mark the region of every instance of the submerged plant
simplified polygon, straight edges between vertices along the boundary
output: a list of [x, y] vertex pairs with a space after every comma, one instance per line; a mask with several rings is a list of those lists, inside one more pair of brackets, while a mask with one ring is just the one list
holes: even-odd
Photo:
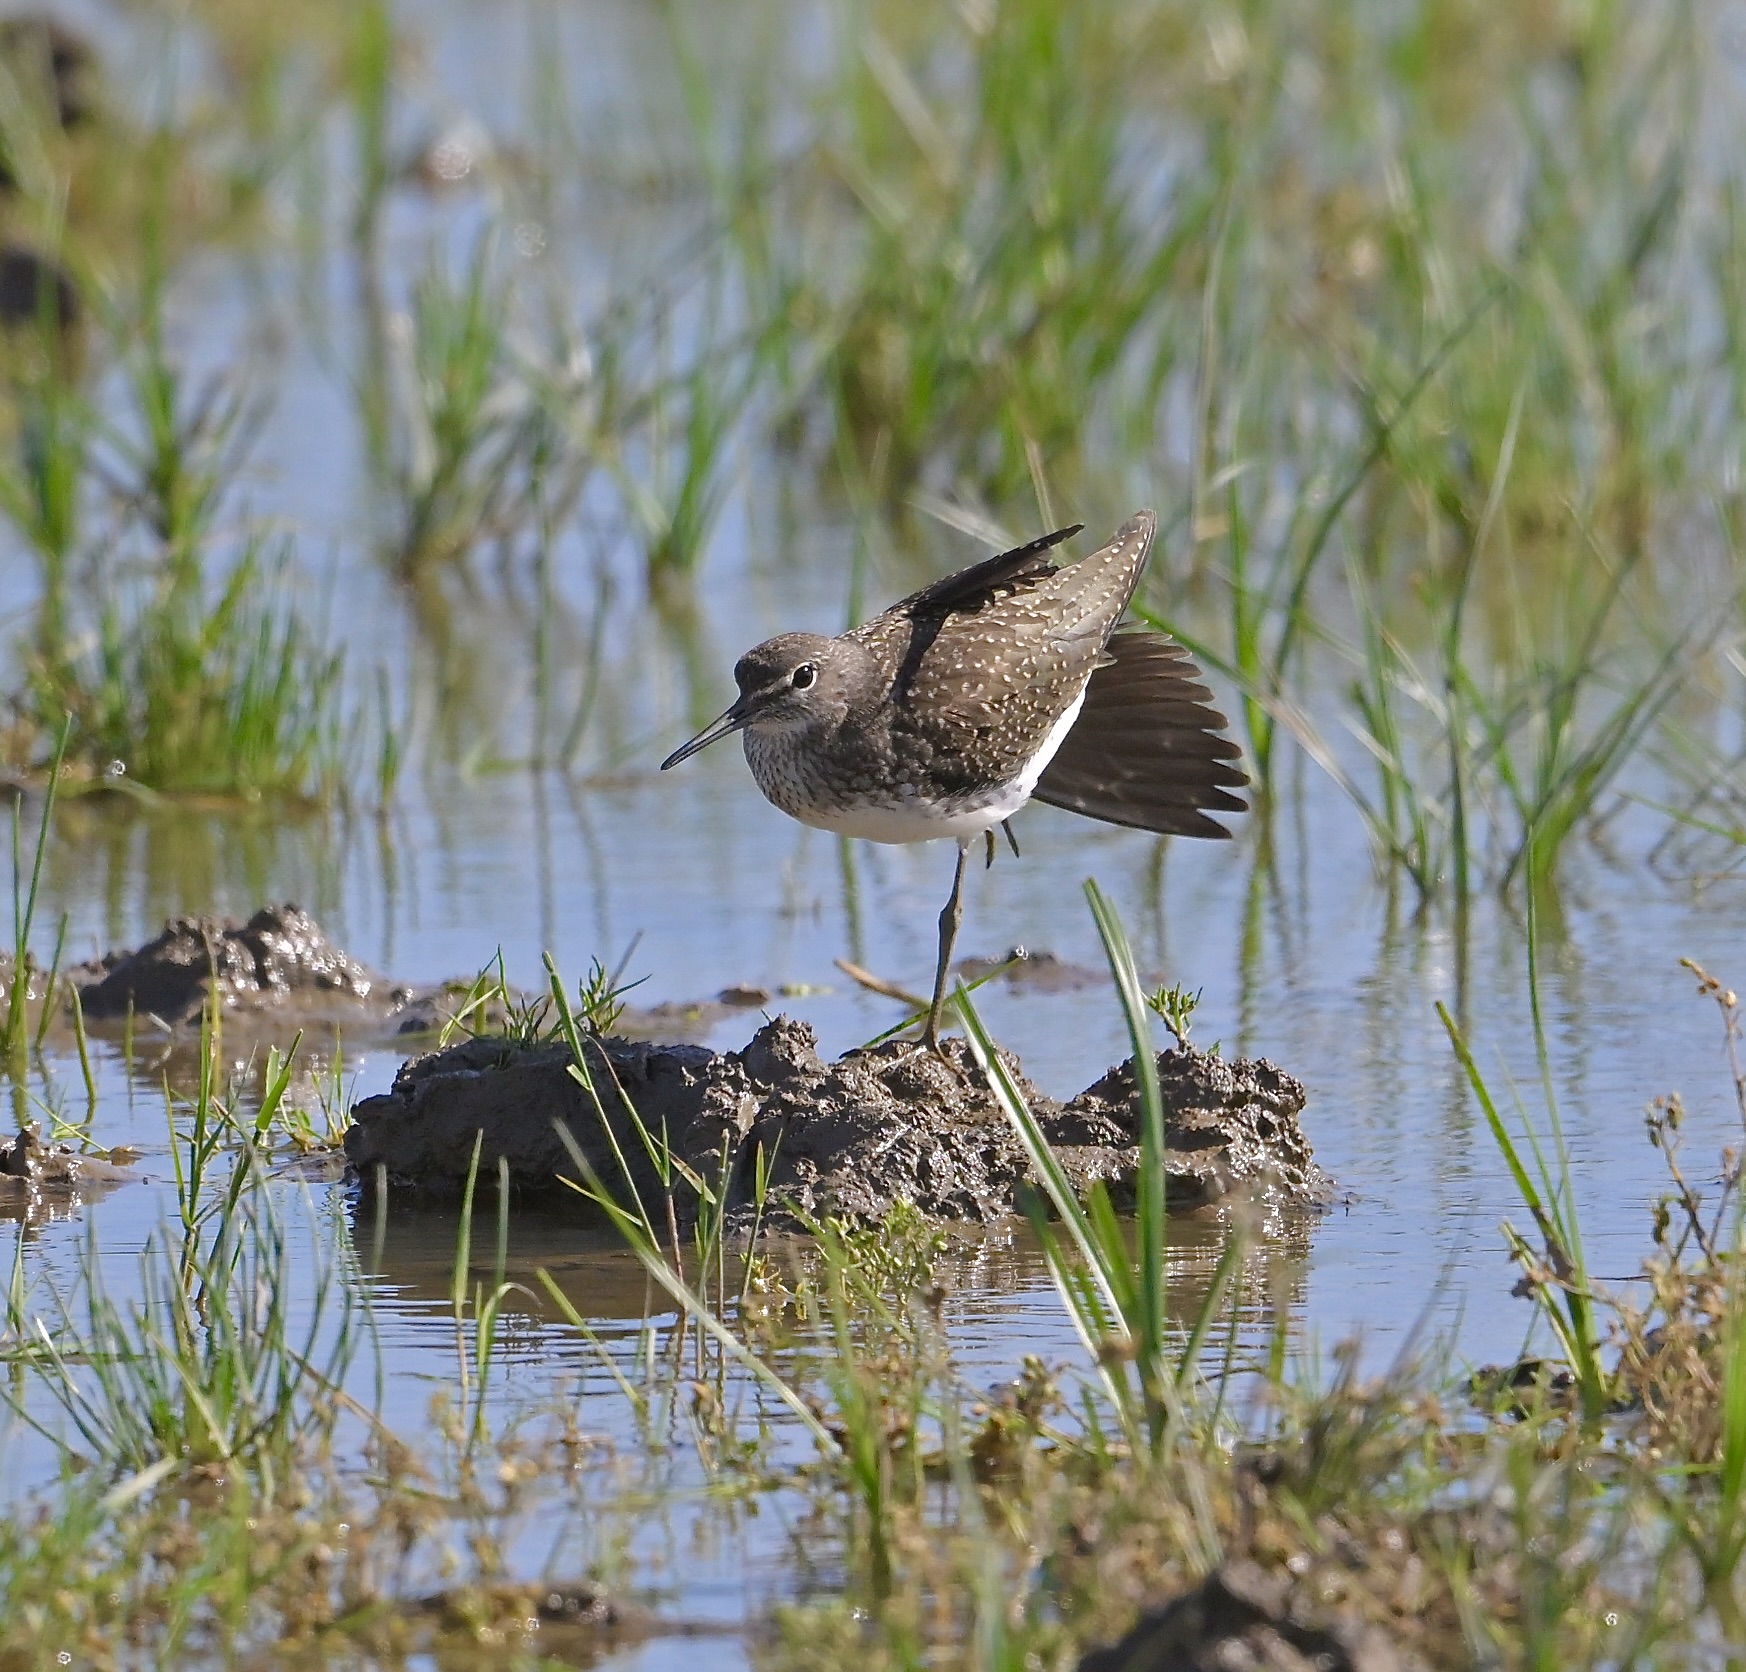
[[247, 547], [222, 577], [215, 592], [203, 564], [185, 559], [166, 562], [133, 587], [116, 587], [107, 594], [91, 639], [37, 660], [22, 701], [45, 730], [52, 716], [72, 714], [78, 754], [92, 771], [126, 778], [148, 790], [254, 799], [271, 796], [317, 799], [334, 793], [342, 778], [341, 657], [320, 647], [289, 600], [294, 572], [289, 549], [256, 543]]
[[554, 369], [543, 367], [515, 348], [506, 289], [489, 239], [481, 239], [458, 282], [434, 264], [419, 281], [395, 339], [397, 359], [385, 372], [394, 396], [385, 403], [394, 420], [384, 463], [384, 484], [392, 497], [387, 549], [396, 574], [415, 581], [480, 547], [505, 540], [538, 520], [554, 525], [569, 516], [591, 467], [580, 441], [580, 422], [570, 410], [584, 396], [586, 357], [573, 352]]
[[199, 1175], [183, 1175], [184, 1225], [179, 1238], [166, 1227], [153, 1234], [141, 1256], [137, 1296], [115, 1300], [102, 1287], [98, 1248], [90, 1243], [83, 1260], [84, 1293], [56, 1295], [53, 1326], [39, 1319], [32, 1345], [41, 1383], [60, 1410], [66, 1430], [49, 1429], [27, 1404], [13, 1400], [14, 1414], [74, 1456], [99, 1465], [112, 1480], [131, 1473], [152, 1482], [202, 1463], [247, 1468], [267, 1494], [296, 1487], [292, 1472], [303, 1447], [330, 1434], [341, 1413], [340, 1388], [359, 1341], [350, 1285], [328, 1262], [317, 1262], [313, 1286], [293, 1281], [294, 1267], [308, 1275], [307, 1257], [293, 1247], [271, 1195], [246, 1154], [235, 1163], [240, 1179], [225, 1185], [223, 1214], [201, 1211], [211, 1185]]

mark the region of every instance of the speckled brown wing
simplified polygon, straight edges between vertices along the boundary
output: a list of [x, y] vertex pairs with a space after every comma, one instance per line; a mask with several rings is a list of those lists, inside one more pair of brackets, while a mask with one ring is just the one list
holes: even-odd
[[1109, 661], [1093, 671], [1079, 717], [1040, 780], [1033, 798], [1106, 822], [1167, 834], [1227, 839], [1229, 831], [1206, 814], [1244, 811], [1247, 803], [1230, 792], [1248, 783], [1247, 775], [1233, 763], [1241, 754], [1236, 744], [1221, 734], [1226, 724], [1189, 653], [1162, 633], [1129, 629], [1114, 635], [1105, 646]]
[[892, 668], [892, 741], [902, 766], [913, 766], [946, 793], [968, 793], [1017, 779], [1042, 741], [1083, 690], [1139, 579], [1156, 524], [1151, 512], [1142, 512], [1125, 524], [1109, 544], [1070, 567], [1059, 569], [1040, 561], [1040, 552], [1066, 535], [1052, 536], [935, 584], [848, 635], [863, 640]]

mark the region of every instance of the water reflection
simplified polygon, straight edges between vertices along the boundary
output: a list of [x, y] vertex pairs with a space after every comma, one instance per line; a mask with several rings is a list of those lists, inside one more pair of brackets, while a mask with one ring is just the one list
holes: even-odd
[[[482, 1184], [471, 1220], [464, 1220], [458, 1205], [419, 1201], [407, 1193], [353, 1197], [348, 1215], [353, 1249], [379, 1307], [443, 1334], [458, 1285], [470, 1302], [478, 1287], [507, 1281], [504, 1315], [544, 1328], [565, 1318], [541, 1279], [544, 1272], [581, 1317], [639, 1325], [650, 1316], [671, 1319], [674, 1303], [596, 1210], [583, 1201], [512, 1197], [501, 1255], [496, 1187]], [[1079, 1363], [1081, 1351], [1059, 1302], [1041, 1246], [1023, 1221], [991, 1227], [954, 1227], [936, 1264], [952, 1344], [977, 1368], [1016, 1364], [1015, 1353], [1032, 1352]], [[1235, 1340], [1246, 1355], [1278, 1327], [1300, 1340], [1314, 1215], [1242, 1213], [1247, 1247], [1233, 1286]], [[1185, 1215], [1173, 1228], [1168, 1266], [1170, 1315], [1186, 1338], [1206, 1303], [1239, 1210], [1223, 1209]], [[746, 1275], [748, 1258], [793, 1282], [821, 1276], [816, 1249], [803, 1237], [765, 1239], [754, 1252], [738, 1244], [711, 1268], [710, 1281], [737, 1295]], [[680, 1248], [694, 1283], [696, 1252], [686, 1238]]]
[[[546, 948], [573, 974], [630, 946], [650, 1003], [741, 985], [809, 990], [791, 1001], [836, 1049], [868, 1037], [893, 1019], [890, 1008], [843, 985], [838, 956], [914, 984], [926, 957], [941, 856], [879, 852], [794, 835], [757, 800], [738, 761], [724, 758], [682, 785], [655, 781], [648, 769], [668, 743], [722, 705], [734, 653], [778, 625], [833, 629], [962, 558], [955, 536], [907, 510], [879, 525], [849, 472], [820, 484], [770, 449], [724, 509], [699, 586], [649, 599], [635, 543], [600, 503], [488, 544], [442, 576], [399, 586], [355, 530], [381, 527], [397, 502], [387, 416], [398, 374], [395, 333], [434, 248], [468, 251], [487, 218], [526, 199], [552, 234], [551, 260], [514, 265], [517, 286], [552, 285], [569, 319], [582, 316], [603, 278], [674, 243], [673, 214], [630, 193], [565, 196], [577, 140], [529, 121], [530, 89], [561, 38], [568, 89], [606, 144], [632, 87], [676, 117], [660, 32], [622, 8], [592, 8], [585, 26], [535, 8], [524, 31], [439, 6], [422, 14], [442, 95], [483, 117], [526, 156], [525, 178], [496, 177], [478, 202], [392, 193], [313, 259], [310, 305], [266, 358], [261, 316], [281, 306], [249, 271], [200, 278], [201, 331], [186, 344], [193, 377], [248, 350], [279, 403], [246, 487], [316, 542], [334, 540], [337, 616], [365, 684], [378, 666], [422, 769], [402, 782], [386, 814], [149, 805], [111, 795], [64, 802], [48, 859], [49, 917], [67, 913], [72, 956], [133, 944], [183, 912], [247, 914], [268, 900], [296, 899], [353, 953], [418, 982], [470, 974], [502, 947], [515, 980], [537, 987]], [[1479, 1042], [1503, 1041], [1524, 1082], [1532, 1082], [1520, 908], [1478, 893], [1445, 916], [1421, 912], [1396, 881], [1377, 879], [1350, 805], [1298, 757], [1230, 851], [1204, 855], [1026, 814], [1026, 861], [978, 880], [976, 954], [1020, 944], [1097, 962], [1074, 885], [1092, 870], [1117, 894], [1151, 970], [1206, 990], [1199, 1028], [1234, 1051], [1269, 1053], [1312, 1084], [1311, 1127], [1332, 1167], [1368, 1207], [1317, 1235], [1317, 1258], [1372, 1270], [1362, 1311], [1373, 1328], [1403, 1328], [1445, 1255], [1459, 1252], [1479, 1283], [1495, 1281], [1477, 1245], [1510, 1201], [1431, 1010], [1440, 998]], [[1598, 1195], [1595, 1211], [1628, 1247], [1637, 1203], [1600, 1168], [1637, 1180], [1635, 1108], [1709, 1059], [1703, 1020], [1685, 1005], [1674, 954], [1691, 951], [1728, 976], [1746, 906], [1725, 876], [1699, 896], [1679, 878], [1649, 884], [1598, 855], [1575, 856], [1567, 894], [1541, 903], [1542, 987], [1557, 1082]], [[1123, 1052], [1109, 997], [995, 987], [986, 994], [990, 1018], [1044, 1080], [1070, 1090]], [[130, 1068], [140, 1092], [190, 1088], [196, 1057], [181, 1040], [136, 1047]], [[1353, 1321], [1339, 1281], [1325, 1287], [1328, 1326]], [[382, 1052], [364, 1089], [379, 1089], [394, 1063]], [[1204, 573], [1184, 597], [1215, 606]], [[600, 31], [587, 53], [567, 32]]]
[[[912, 985], [928, 969], [941, 855], [851, 847], [793, 830], [757, 799], [739, 762], [725, 757], [680, 784], [643, 773], [608, 779], [525, 773], [409, 782], [392, 819], [258, 819], [92, 799], [71, 803], [48, 856], [44, 922], [67, 913], [69, 957], [134, 943], [189, 906], [244, 915], [264, 899], [303, 896], [335, 940], [362, 961], [400, 979], [467, 978], [502, 948], [511, 982], [537, 991], [548, 947], [572, 981], [596, 958], [647, 980], [633, 995], [640, 1007], [709, 997], [725, 987], [760, 988], [817, 1028], [826, 1053], [861, 1043], [898, 1019], [893, 1004], [853, 987], [834, 966], [841, 957]], [[1368, 854], [1331, 785], [1309, 781], [1299, 816], [1262, 822], [1219, 853], [1163, 849], [1142, 837], [1086, 832], [1046, 810], [1025, 814], [1024, 858], [974, 878], [972, 958], [1023, 945], [1096, 970], [1102, 959], [1075, 883], [1092, 872], [1120, 903], [1148, 974], [1203, 989], [1196, 1040], [1271, 1058], [1309, 1084], [1308, 1130], [1321, 1159], [1358, 1204], [1316, 1231], [1307, 1290], [1310, 1328], [1330, 1338], [1360, 1326], [1381, 1338], [1409, 1327], [1450, 1260], [1458, 1273], [1448, 1303], [1473, 1283], [1488, 1297], [1507, 1288], [1495, 1226], [1515, 1206], [1507, 1175], [1479, 1125], [1432, 1005], [1447, 1002], [1488, 1067], [1537, 1087], [1519, 908], [1476, 895], [1465, 917], [1415, 911], [1375, 881]], [[1583, 911], [1542, 915], [1541, 998], [1554, 1077], [1580, 1180], [1608, 1270], [1635, 1265], [1651, 1180], [1636, 1112], [1657, 1091], [1685, 1091], [1696, 1143], [1737, 1139], [1712, 1026], [1675, 957], [1688, 953], [1727, 978], [1746, 923], [1746, 892], [1640, 881], [1598, 865], [1577, 868]], [[1069, 1094], [1126, 1053], [1118, 1010], [1103, 983], [1068, 991], [997, 981], [979, 995], [990, 1024], [1046, 1090]], [[189, 1041], [138, 1039], [130, 1077], [115, 1042], [98, 1050], [132, 1089], [100, 1105], [96, 1140], [163, 1142], [162, 1083], [186, 1091], [198, 1061]], [[361, 1039], [343, 1041], [346, 1079], [355, 1096], [385, 1089], [403, 1050]], [[1476, 1354], [1509, 1351], [1520, 1313], [1488, 1305], [1465, 1314]], [[740, 1046], [757, 1018], [729, 1012], [704, 1017], [710, 1044]], [[63, 1087], [81, 1084], [66, 1040], [50, 1039], [50, 1069]], [[311, 1033], [303, 1048], [319, 1074], [328, 1049]], [[239, 1034], [227, 1059], [251, 1055]]]

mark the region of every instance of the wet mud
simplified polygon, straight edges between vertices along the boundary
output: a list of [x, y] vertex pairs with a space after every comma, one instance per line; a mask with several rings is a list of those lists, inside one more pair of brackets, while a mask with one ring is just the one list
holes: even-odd
[[721, 1624], [670, 1620], [644, 1606], [614, 1596], [591, 1583], [573, 1585], [465, 1587], [424, 1596], [405, 1610], [405, 1617], [426, 1649], [436, 1653], [442, 1666], [470, 1667], [499, 1664], [504, 1649], [536, 1653], [544, 1665], [591, 1668], [655, 1638], [714, 1638], [738, 1636], [738, 1629]]
[[[756, 1211], [755, 1182], [767, 1186], [768, 1223], [779, 1228], [827, 1214], [876, 1223], [902, 1202], [940, 1220], [989, 1223], [1014, 1213], [1032, 1180], [1026, 1153], [960, 1040], [947, 1040], [944, 1058], [899, 1040], [823, 1062], [810, 1026], [779, 1016], [737, 1053], [608, 1037], [584, 1041], [586, 1090], [564, 1045], [477, 1037], [404, 1064], [389, 1092], [357, 1103], [344, 1148], [361, 1182], [452, 1195], [463, 1188], [479, 1142], [479, 1177], [491, 1181], [505, 1166], [513, 1187], [538, 1192], [593, 1174], [621, 1198], [663, 1199], [666, 1188], [643, 1134], [661, 1139], [679, 1163], [676, 1212], [688, 1218], [698, 1205], [683, 1172], [724, 1184], [729, 1211], [743, 1229]], [[1260, 1187], [1285, 1204], [1319, 1207], [1331, 1193], [1299, 1124], [1303, 1086], [1267, 1061], [1230, 1062], [1195, 1051], [1173, 1049], [1157, 1057], [1166, 1108], [1169, 1199], [1182, 1210], [1208, 1206], [1245, 1187]], [[1139, 1109], [1130, 1065], [1121, 1065], [1064, 1105], [1039, 1092], [1009, 1055], [1006, 1060], [1077, 1189], [1103, 1179], [1119, 1205], [1130, 1199], [1139, 1159]]]
[[1270, 1574], [1251, 1561], [1236, 1561], [1223, 1564], [1192, 1590], [1144, 1616], [1118, 1643], [1090, 1652], [1080, 1661], [1078, 1672], [1222, 1672], [1231, 1667], [1256, 1672], [1423, 1672], [1420, 1659], [1402, 1653], [1376, 1628], [1317, 1607], [1288, 1577]]
[[[76, 994], [86, 1023], [99, 1031], [132, 1021], [133, 1027], [174, 1031], [197, 1027], [209, 994], [214, 994], [227, 1020], [270, 1024], [279, 1018], [296, 1025], [324, 1024], [388, 1036], [434, 1033], [453, 1015], [470, 983], [454, 981], [418, 986], [391, 982], [373, 972], [334, 944], [310, 915], [294, 904], [264, 907], [244, 922], [208, 916], [172, 919], [157, 936], [136, 949], [116, 952], [67, 970], [63, 983]], [[502, 1018], [488, 1009], [480, 1018], [485, 1026]]]
[[61, 1217], [137, 1178], [131, 1151], [88, 1152], [67, 1145], [45, 1142], [38, 1127], [30, 1124], [17, 1133], [10, 1142], [0, 1142], [0, 1219], [32, 1224]]
[[[722, 1189], [737, 1224], [749, 1225], [765, 1185], [774, 1229], [829, 1215], [877, 1223], [901, 1202], [942, 1221], [993, 1223], [1015, 1212], [1033, 1181], [1026, 1153], [961, 1041], [949, 1040], [943, 1058], [898, 1040], [823, 1062], [810, 1027], [782, 1016], [764, 1023], [742, 1050], [719, 1052], [692, 1041], [645, 1036], [708, 1026], [773, 999], [762, 989], [731, 989], [702, 1004], [662, 1007], [628, 1019], [638, 1036], [589, 1037], [584, 1043], [586, 1090], [563, 1043], [507, 1038], [500, 1004], [469, 1015], [470, 1037], [403, 1063], [390, 1092], [357, 1103], [345, 1139], [345, 1157], [368, 1192], [379, 1179], [440, 1198], [463, 1190], [480, 1133], [480, 1177], [538, 1194], [593, 1173], [619, 1197], [662, 1198], [676, 1188], [675, 1213], [688, 1219], [699, 1204], [687, 1174]], [[306, 911], [289, 904], [264, 908], [246, 920], [179, 917], [144, 945], [68, 969], [59, 982], [91, 1028], [189, 1034], [214, 996], [229, 1028], [263, 1033], [329, 1024], [355, 1037], [414, 1038], [436, 1034], [464, 1002], [470, 982], [414, 986], [387, 981], [334, 944]], [[1324, 1206], [1331, 1193], [1300, 1126], [1304, 1087], [1272, 1064], [1175, 1049], [1156, 1058], [1167, 1111], [1168, 1195], [1179, 1211], [1215, 1204], [1239, 1189], [1261, 1187], [1279, 1205]], [[1006, 1059], [1075, 1187], [1102, 1180], [1119, 1206], [1130, 1202], [1139, 1159], [1139, 1108], [1131, 1063], [1120, 1064], [1065, 1104], [1031, 1086], [1012, 1057]], [[102, 1171], [90, 1158], [25, 1151], [27, 1134], [14, 1147], [35, 1191], [74, 1188], [42, 1170], [79, 1161], [92, 1188]], [[664, 1144], [682, 1165], [678, 1184], [662, 1175], [650, 1153]]]

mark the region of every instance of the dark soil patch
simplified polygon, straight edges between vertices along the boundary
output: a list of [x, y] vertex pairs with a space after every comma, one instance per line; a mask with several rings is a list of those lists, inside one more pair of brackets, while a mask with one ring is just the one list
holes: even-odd
[[[391, 1184], [452, 1193], [463, 1187], [480, 1133], [480, 1178], [495, 1178], [500, 1157], [519, 1188], [546, 1189], [579, 1172], [559, 1128], [568, 1133], [598, 1176], [622, 1198], [632, 1188], [647, 1202], [664, 1189], [637, 1128], [638, 1120], [696, 1174], [713, 1181], [729, 1157], [729, 1201], [742, 1219], [750, 1211], [755, 1159], [762, 1150], [771, 1199], [786, 1208], [783, 1218], [831, 1213], [866, 1222], [881, 1220], [901, 1201], [941, 1220], [990, 1221], [1012, 1214], [1032, 1176], [1026, 1154], [960, 1040], [948, 1040], [944, 1059], [898, 1040], [825, 1064], [808, 1025], [778, 1017], [737, 1053], [602, 1037], [583, 1046], [592, 1097], [572, 1072], [564, 1045], [476, 1038], [403, 1065], [390, 1092], [358, 1103], [345, 1141], [348, 1157], [367, 1187], [383, 1169]], [[1303, 1086], [1268, 1062], [1234, 1062], [1178, 1049], [1157, 1058], [1168, 1114], [1170, 1200], [1181, 1208], [1205, 1207], [1243, 1185], [1263, 1186], [1289, 1202], [1320, 1206], [1330, 1190], [1298, 1123]], [[1064, 1106], [1038, 1092], [1006, 1058], [1075, 1185], [1104, 1179], [1119, 1202], [1129, 1198], [1138, 1162], [1139, 1112], [1129, 1065], [1118, 1067]], [[688, 1191], [680, 1192], [682, 1217], [697, 1205]]]
[[[396, 1036], [436, 1032], [459, 1005], [469, 983], [453, 981], [423, 986], [396, 983], [376, 974], [333, 943], [309, 914], [294, 904], [262, 908], [245, 922], [212, 916], [171, 919], [156, 937], [134, 950], [116, 951], [67, 971], [65, 980], [77, 993], [86, 1022], [98, 1029], [125, 1022], [131, 1012], [136, 1027], [158, 1027], [172, 1031], [197, 1026], [209, 993], [214, 994], [227, 1017], [299, 1025], [326, 1024]], [[474, 1025], [502, 1025], [501, 1006], [479, 1012]]]
[[1424, 1664], [1415, 1657], [1404, 1657], [1379, 1630], [1357, 1619], [1342, 1617], [1308, 1603], [1288, 1578], [1267, 1573], [1251, 1561], [1223, 1564], [1192, 1590], [1144, 1616], [1121, 1641], [1084, 1656], [1078, 1672], [1219, 1672], [1240, 1667], [1251, 1672], [1414, 1672]]

